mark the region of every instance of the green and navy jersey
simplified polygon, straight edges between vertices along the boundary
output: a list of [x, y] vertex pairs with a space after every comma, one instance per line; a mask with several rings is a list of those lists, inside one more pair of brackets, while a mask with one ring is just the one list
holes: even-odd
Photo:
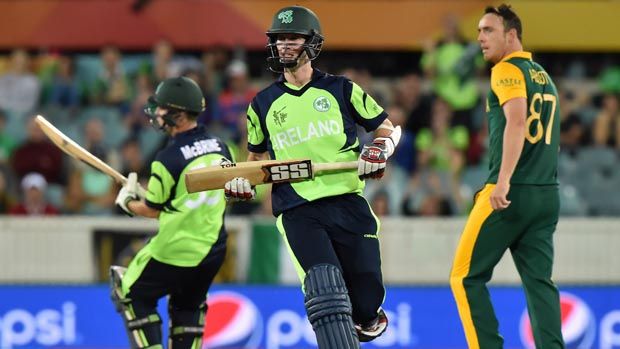
[[[356, 161], [359, 155], [360, 144], [357, 134], [357, 124], [369, 131], [375, 130], [385, 119], [387, 115], [371, 96], [366, 93], [356, 84], [344, 77], [326, 74], [315, 69], [310, 82], [300, 89], [286, 82], [283, 76], [278, 80], [257, 94], [248, 109], [247, 117], [248, 141], [248, 150], [255, 153], [269, 152], [271, 159], [285, 160], [310, 158], [314, 163]], [[310, 181], [274, 184], [272, 188], [272, 206], [274, 215], [278, 216], [283, 211], [320, 198], [350, 193], [361, 193], [364, 187], [364, 182], [358, 178], [357, 171], [352, 170], [336, 173], [321, 174]]]
[[202, 125], [192, 129], [174, 136], [165, 148], [158, 152], [151, 166], [151, 172], [145, 202], [149, 207], [160, 210], [158, 233], [153, 237], [145, 248], [150, 249], [151, 255], [160, 262], [183, 267], [196, 266], [207, 254], [215, 242], [226, 237], [224, 226], [225, 199], [223, 189], [188, 194], [184, 179], [185, 173], [191, 170], [219, 164], [223, 157], [232, 160], [228, 147], [219, 139], [208, 134]]
[[506, 120], [502, 106], [509, 99], [521, 97], [527, 99], [526, 129], [523, 150], [511, 180], [511, 184], [546, 185], [557, 184], [557, 168], [560, 133], [560, 110], [558, 92], [553, 82], [545, 70], [538, 64], [532, 61], [531, 53], [521, 51], [510, 54], [492, 68], [491, 79], [491, 89], [488, 94], [487, 107], [489, 135], [490, 173], [487, 183], [496, 183], [497, 181], [502, 160], [503, 136], [506, 125]]

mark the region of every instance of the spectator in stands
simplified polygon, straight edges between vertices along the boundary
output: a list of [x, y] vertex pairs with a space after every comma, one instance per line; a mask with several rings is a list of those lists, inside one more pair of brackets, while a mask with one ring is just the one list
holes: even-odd
[[79, 106], [81, 97], [78, 83], [75, 77], [75, 68], [73, 59], [69, 56], [63, 55], [58, 58], [54, 74], [50, 83], [48, 103], [52, 105], [67, 108], [73, 108]]
[[582, 141], [585, 135], [586, 129], [583, 123], [577, 114], [571, 113], [564, 118], [561, 123], [560, 132], [561, 130], [560, 139], [560, 146], [562, 151], [567, 152], [571, 154], [575, 154], [578, 149], [582, 146]]
[[611, 93], [620, 94], [620, 66], [616, 65], [612, 65], [603, 70], [600, 75], [598, 80], [600, 89], [604, 93]]
[[414, 134], [423, 128], [430, 127], [430, 122], [431, 98], [423, 93], [422, 88], [422, 82], [420, 76], [416, 74], [407, 74], [398, 78], [392, 89], [393, 101], [393, 105], [402, 108], [407, 117], [405, 128]]
[[202, 64], [204, 71], [205, 84], [203, 90], [206, 101], [206, 110], [198, 117], [198, 122], [204, 124], [209, 125], [216, 114], [218, 114], [219, 104], [219, 97], [226, 85], [227, 76], [226, 75], [226, 70], [231, 61], [229, 52], [225, 47], [219, 46], [209, 48], [202, 54]]
[[7, 120], [7, 116], [5, 112], [0, 109], [0, 163], [7, 163], [14, 149], [16, 148], [17, 144], [16, 140], [13, 137], [6, 129]]
[[45, 196], [47, 186], [47, 182], [42, 174], [34, 172], [26, 175], [21, 181], [22, 193], [22, 201], [9, 210], [9, 214], [16, 215], [58, 215], [59, 211], [57, 208], [47, 202]]
[[171, 42], [166, 40], [160, 40], [152, 47], [152, 61], [143, 65], [142, 70], [151, 72], [153, 82], [158, 83], [167, 78], [179, 76], [189, 70], [201, 71], [202, 68], [200, 60], [189, 55], [183, 56], [175, 54], [175, 50]]
[[205, 77], [201, 69], [186, 69], [181, 75], [189, 78], [195, 82], [200, 86], [204, 86], [206, 84]]
[[[197, 122], [202, 125], [207, 125], [210, 129], [212, 122], [213, 124], [214, 112], [218, 109], [214, 107], [213, 108], [213, 104], [217, 105], [218, 96], [204, 95], [206, 103], [206, 107], [204, 111], [200, 113], [197, 119]], [[190, 69], [183, 72], [182, 76], [187, 77], [196, 82], [203, 91], [205, 91], [208, 79], [204, 70], [202, 66], [200, 69]]]
[[473, 131], [470, 135], [469, 140], [469, 144], [466, 151], [466, 159], [467, 165], [474, 166], [480, 165], [485, 166], [488, 164], [488, 134], [488, 125], [487, 120], [488, 119], [484, 118], [481, 125], [478, 130]]
[[[388, 165], [389, 169], [383, 182], [366, 182], [365, 195], [371, 200], [379, 191], [386, 191], [389, 204], [389, 212], [394, 215], [401, 210], [402, 202], [410, 200], [411, 193], [402, 190], [402, 183], [406, 183], [411, 177], [416, 178], [420, 176], [420, 171], [424, 172], [424, 177], [435, 171], [443, 172], [446, 182], [444, 188], [453, 188], [452, 180], [458, 180], [457, 175], [449, 170], [449, 164], [444, 168], [439, 168], [432, 163], [431, 157], [435, 156], [430, 154], [436, 150], [440, 155], [444, 152], [449, 152], [441, 142], [433, 143], [432, 132], [425, 128], [417, 135], [424, 137], [422, 141], [424, 146], [420, 147], [420, 143], [410, 130], [403, 130], [399, 144], [393, 156], [394, 161]], [[405, 113], [400, 106], [394, 105], [386, 109], [394, 125], [402, 125], [406, 123]], [[421, 150], [425, 155], [425, 161], [422, 165], [419, 159]], [[406, 214], [413, 214], [417, 212], [417, 208], [410, 210], [406, 209]], [[409, 191], [418, 192], [415, 183]], [[449, 189], [446, 193], [452, 193]], [[447, 132], [441, 130], [442, 134]], [[447, 104], [443, 103], [448, 109]]]
[[11, 53], [9, 69], [7, 73], [0, 77], [0, 107], [8, 112], [23, 115], [34, 110], [39, 100], [41, 86], [39, 80], [30, 70], [30, 56], [25, 50], [17, 49]]
[[130, 132], [132, 136], [137, 137], [143, 128], [148, 125], [148, 120], [144, 116], [144, 108], [147, 103], [148, 97], [154, 93], [154, 87], [151, 75], [145, 72], [139, 72], [134, 81], [135, 85], [133, 89], [134, 93], [132, 100], [130, 104], [129, 111], [125, 115], [124, 122], [125, 126]]
[[469, 129], [473, 129], [472, 114], [473, 110], [479, 102], [480, 94], [475, 77], [476, 73], [484, 64], [478, 44], [474, 42], [468, 43], [461, 33], [459, 27], [459, 19], [452, 13], [443, 19], [443, 35], [438, 41], [428, 40], [425, 44], [424, 53], [420, 61], [421, 66], [426, 76], [433, 83], [433, 92], [446, 101], [455, 112], [455, 118], [458, 123], [464, 125]]
[[403, 128], [401, 138], [399, 144], [392, 157], [392, 164], [398, 166], [409, 175], [413, 174], [416, 168], [416, 154], [414, 134], [409, 130], [404, 128], [407, 121], [407, 116], [402, 108], [397, 106], [392, 106], [385, 109], [389, 116], [394, 126], [400, 126]]
[[[111, 160], [116, 162], [117, 158], [113, 150], [110, 149], [106, 141], [105, 127], [100, 117], [95, 116], [89, 119], [84, 126], [83, 133], [84, 131], [84, 147], [94, 154], [98, 154], [105, 158], [109, 158]], [[109, 162], [112, 166], [116, 163]]]
[[63, 179], [64, 169], [63, 153], [60, 149], [50, 142], [43, 132], [34, 121], [34, 117], [28, 121], [27, 128], [27, 137], [25, 141], [17, 147], [11, 157], [11, 163], [14, 173], [20, 178], [31, 172], [36, 172], [42, 174], [48, 182], [62, 184], [66, 181]]
[[121, 63], [121, 52], [116, 46], [104, 46], [100, 52], [100, 56], [102, 63], [102, 69], [92, 89], [91, 98], [94, 103], [116, 106], [123, 110], [127, 109], [130, 97], [130, 85]]
[[215, 115], [214, 120], [215, 124], [211, 125], [213, 132], [216, 132], [219, 136], [225, 140], [231, 140], [236, 143], [240, 140], [240, 132], [238, 128], [240, 118], [244, 120], [246, 119], [247, 106], [251, 103], [257, 92], [251, 85], [249, 81], [248, 70], [246, 63], [240, 60], [233, 60], [226, 69], [227, 83], [226, 89], [219, 95], [218, 102], [219, 107]]
[[[113, 205], [115, 197], [114, 195], [118, 190], [118, 186], [106, 175], [80, 162], [74, 162], [69, 178], [67, 188], [65, 195], [65, 207], [69, 213], [89, 215], [107, 215], [111, 214], [115, 211]], [[107, 159], [98, 154], [103, 161]]]
[[225, 87], [226, 79], [226, 70], [230, 63], [230, 54], [225, 47], [217, 46], [205, 51], [202, 56], [202, 62], [205, 72], [207, 80], [206, 85], [207, 90], [204, 93], [208, 95], [219, 96]]
[[174, 49], [172, 45], [169, 41], [165, 40], [161, 40], [154, 45], [152, 49], [152, 60], [150, 69], [153, 77], [153, 81], [157, 83], [169, 77], [173, 76], [173, 68], [172, 63], [174, 55]]
[[447, 174], [434, 171], [424, 171], [418, 173], [410, 179], [409, 185], [402, 201], [402, 213], [406, 216], [447, 216], [457, 213], [457, 208], [460, 201], [460, 195], [457, 187], [451, 178]]
[[450, 216], [454, 214], [449, 200], [442, 196], [436, 193], [423, 194], [418, 203], [411, 203], [408, 197], [403, 206], [403, 213], [407, 216], [436, 217], [442, 216]]
[[448, 172], [454, 174], [459, 174], [465, 163], [464, 153], [468, 147], [469, 141], [469, 137], [467, 129], [463, 126], [451, 126], [452, 115], [452, 111], [449, 105], [438, 97], [433, 103], [431, 127], [423, 129], [416, 135], [416, 147], [419, 167], [422, 169], [427, 168], [442, 172]]
[[[114, 212], [114, 199], [119, 188], [108, 176], [97, 170], [80, 162], [75, 162], [72, 170], [69, 176], [68, 186], [65, 198], [65, 204], [68, 210], [73, 213], [105, 215], [110, 214]], [[103, 123], [97, 118], [91, 118], [84, 127], [85, 136], [84, 147], [94, 155], [114, 168], [118, 168], [118, 163], [116, 154], [108, 148], [104, 142], [106, 138]]]
[[346, 77], [350, 80], [355, 82], [358, 78], [356, 69], [351, 67], [346, 67], [340, 71], [338, 75], [341, 75]]
[[7, 184], [7, 180], [5, 176], [5, 172], [0, 170], [0, 215], [8, 213], [10, 209], [15, 203], [15, 199], [9, 191]]
[[[370, 201], [371, 208], [376, 215], [382, 217], [388, 216], [390, 214], [389, 201], [389, 192], [382, 190], [378, 190], [372, 197]], [[391, 113], [389, 117], [392, 117]]]
[[573, 92], [566, 89], [559, 89], [560, 104], [562, 107], [560, 110], [561, 121], [560, 132], [560, 151], [567, 152], [572, 155], [575, 155], [579, 147], [583, 146], [586, 138], [587, 127], [582, 120], [577, 111], [578, 104], [575, 100], [575, 96]]
[[150, 169], [146, 166], [139, 140], [136, 138], [129, 138], [122, 144], [121, 151], [121, 173], [127, 173], [136, 172], [138, 177], [138, 182], [146, 188], [150, 173]]
[[601, 109], [594, 122], [593, 129], [593, 137], [595, 145], [604, 147], [607, 146], [613, 147], [618, 150], [620, 150], [620, 95], [613, 93], [606, 93], [603, 98]]

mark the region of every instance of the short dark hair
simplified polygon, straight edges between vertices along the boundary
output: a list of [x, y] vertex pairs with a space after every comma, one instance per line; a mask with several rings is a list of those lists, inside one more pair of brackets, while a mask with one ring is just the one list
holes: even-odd
[[511, 29], [515, 29], [518, 37], [519, 41], [522, 41], [522, 24], [520, 19], [516, 13], [512, 9], [510, 5], [502, 4], [498, 7], [489, 6], [485, 8], [485, 14], [491, 13], [496, 15], [502, 18], [506, 33]]

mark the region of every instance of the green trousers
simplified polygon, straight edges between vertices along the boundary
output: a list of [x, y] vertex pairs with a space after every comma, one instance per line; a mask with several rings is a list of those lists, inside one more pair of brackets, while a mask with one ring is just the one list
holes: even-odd
[[498, 321], [495, 315], [486, 284], [491, 278], [493, 270], [507, 249], [510, 250], [524, 287], [533, 334], [537, 349], [564, 348], [564, 343], [562, 338], [559, 293], [551, 279], [553, 264], [553, 235], [558, 221], [559, 209], [559, 199], [557, 186], [512, 185], [508, 197], [511, 203], [505, 210], [493, 211], [490, 202], [490, 197], [495, 185], [487, 184], [476, 196], [474, 206], [466, 224], [456, 251], [450, 278], [450, 282], [469, 347], [486, 349], [503, 348], [503, 339], [498, 330]]

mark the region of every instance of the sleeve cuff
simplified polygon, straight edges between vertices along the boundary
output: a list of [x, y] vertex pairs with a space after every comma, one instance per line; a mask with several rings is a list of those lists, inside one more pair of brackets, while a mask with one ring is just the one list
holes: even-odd
[[376, 130], [383, 122], [388, 116], [388, 114], [384, 111], [382, 111], [379, 115], [374, 118], [370, 119], [365, 119], [362, 125], [367, 132], [370, 132]]
[[507, 93], [499, 98], [498, 96], [498, 100], [501, 107], [502, 106], [508, 101], [515, 98], [527, 98], [527, 94], [520, 90], [516, 90]]
[[257, 153], [263, 153], [267, 151], [266, 146], [263, 144], [256, 145], [249, 143], [247, 148], [250, 152]]
[[163, 212], [164, 206], [165, 205], [156, 203], [150, 201], [146, 199], [145, 200], [145, 205], [149, 207]]

